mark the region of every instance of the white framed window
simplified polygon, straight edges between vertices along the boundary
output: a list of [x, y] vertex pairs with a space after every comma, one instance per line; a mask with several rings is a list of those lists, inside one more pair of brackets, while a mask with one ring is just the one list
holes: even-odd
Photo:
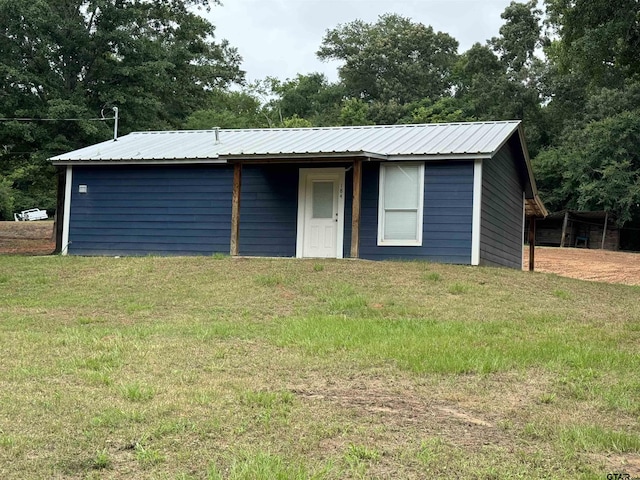
[[378, 219], [378, 246], [422, 246], [424, 186], [424, 163], [381, 163], [380, 168], [380, 177]]

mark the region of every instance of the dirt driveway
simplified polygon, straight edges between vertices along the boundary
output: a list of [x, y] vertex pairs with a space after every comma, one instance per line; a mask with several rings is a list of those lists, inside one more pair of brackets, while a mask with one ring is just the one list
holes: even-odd
[[[570, 248], [536, 247], [535, 254], [535, 270], [540, 272], [555, 273], [559, 275], [583, 280], [625, 284], [632, 285], [640, 285], [640, 253], [624, 252], [590, 249]], [[528, 247], [525, 247], [524, 257], [525, 269], [528, 269]]]
[[[536, 247], [536, 271], [551, 273], [584, 280], [640, 285], [640, 253], [617, 252], [587, 249]], [[0, 222], [0, 254], [47, 255], [54, 251], [55, 245], [53, 238], [53, 221], [39, 221], [35, 222]], [[525, 269], [528, 269], [528, 248], [525, 247], [524, 257]]]
[[54, 221], [14, 222], [16, 221], [0, 222], [0, 255], [5, 254], [40, 255], [46, 255], [52, 253], [55, 248], [55, 240], [53, 237], [53, 229]]

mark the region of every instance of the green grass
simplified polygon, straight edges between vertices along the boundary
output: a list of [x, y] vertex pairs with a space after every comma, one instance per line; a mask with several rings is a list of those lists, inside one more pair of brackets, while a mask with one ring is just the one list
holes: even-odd
[[132, 402], [143, 402], [148, 401], [152, 399], [154, 395], [154, 391], [152, 387], [147, 386], [139, 384], [137, 381], [131, 384], [123, 385], [120, 390], [123, 397], [128, 400]]
[[93, 460], [93, 468], [98, 470], [105, 469], [109, 468], [111, 465], [111, 461], [109, 453], [105, 450], [100, 450], [102, 451], [97, 452]]
[[470, 290], [470, 286], [463, 283], [456, 282], [449, 286], [448, 291], [452, 294], [457, 295], [466, 293]]
[[362, 462], [375, 462], [380, 459], [380, 455], [379, 451], [374, 448], [370, 448], [364, 445], [358, 445], [350, 444], [347, 451], [345, 455], [346, 458], [349, 463], [358, 464]]
[[158, 450], [146, 447], [141, 443], [136, 443], [134, 448], [136, 460], [145, 468], [159, 464], [165, 461], [164, 455]]
[[266, 452], [259, 451], [254, 453], [246, 452], [241, 452], [237, 457], [232, 459], [228, 471], [224, 473], [215, 465], [210, 466], [207, 472], [207, 480], [220, 480], [224, 479], [233, 480], [249, 480], [262, 479], [291, 480], [309, 480], [325, 478], [327, 471], [327, 467], [317, 472], [310, 471], [304, 463], [298, 462], [292, 462], [287, 459], [277, 455]]
[[437, 272], [429, 272], [424, 274], [424, 279], [428, 281], [437, 282], [441, 280], [442, 279], [441, 275]]
[[161, 258], [0, 257], [0, 477], [7, 478], [82, 478], [179, 478], [238, 479], [447, 478], [603, 478], [640, 454], [640, 355], [640, 289], [509, 270], [406, 262], [377, 262], [238, 259], [217, 255], [206, 258]]
[[607, 429], [597, 425], [580, 425], [567, 427], [561, 431], [560, 439], [563, 444], [569, 447], [580, 451], [625, 453], [629, 452], [636, 453], [640, 453], [640, 434], [621, 431], [615, 431]]

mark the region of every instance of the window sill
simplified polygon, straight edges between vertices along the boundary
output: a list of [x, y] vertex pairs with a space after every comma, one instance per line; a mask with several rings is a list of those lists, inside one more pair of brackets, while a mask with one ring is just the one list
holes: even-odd
[[377, 242], [377, 246], [382, 247], [392, 246], [397, 247], [395, 246], [410, 247], [420, 247], [422, 246], [422, 242], [418, 241], [405, 241], [399, 240], [401, 241], [379, 241]]

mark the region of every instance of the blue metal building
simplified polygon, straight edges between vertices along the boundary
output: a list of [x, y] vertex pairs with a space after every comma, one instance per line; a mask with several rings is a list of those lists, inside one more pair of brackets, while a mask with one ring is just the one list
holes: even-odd
[[547, 214], [537, 193], [520, 121], [441, 124], [284, 129], [139, 132], [52, 158], [53, 163], [66, 169], [62, 253], [82, 255], [207, 255], [219, 252], [231, 255], [384, 259], [421, 259], [448, 263], [521, 267], [525, 216], [540, 217]]

